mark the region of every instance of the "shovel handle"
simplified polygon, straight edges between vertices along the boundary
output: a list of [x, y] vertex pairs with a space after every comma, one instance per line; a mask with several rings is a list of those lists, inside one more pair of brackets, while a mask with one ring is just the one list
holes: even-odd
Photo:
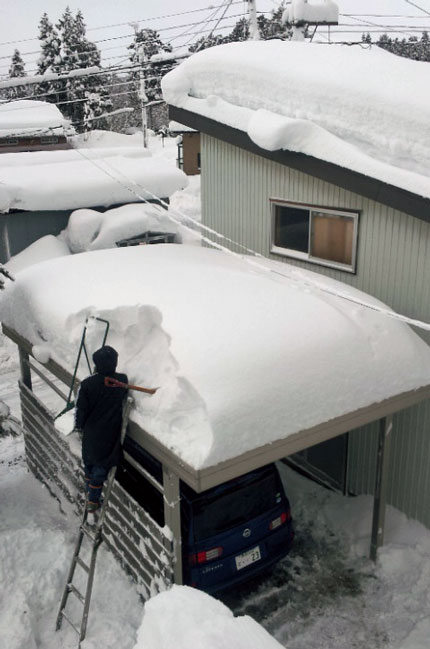
[[149, 394], [155, 394], [158, 388], [147, 388], [130, 384], [124, 383], [116, 379], [109, 377], [105, 377], [104, 382], [104, 386], [113, 388], [118, 387], [127, 389], [134, 390], [142, 392]]

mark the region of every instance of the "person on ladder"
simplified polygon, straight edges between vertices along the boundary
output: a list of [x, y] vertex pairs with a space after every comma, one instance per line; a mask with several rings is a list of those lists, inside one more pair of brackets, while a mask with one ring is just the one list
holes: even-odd
[[[128, 376], [116, 372], [118, 354], [115, 349], [109, 346], [103, 346], [94, 353], [92, 358], [95, 365], [95, 373], [82, 381], [79, 388], [76, 403], [74, 430], [80, 434], [82, 439], [82, 458], [84, 466], [87, 495], [87, 511], [94, 514], [100, 506], [100, 499], [104, 483], [111, 468], [118, 465], [122, 456], [121, 437], [122, 409], [123, 401], [127, 394]], [[118, 382], [116, 389], [111, 389], [106, 383], [106, 376]]]

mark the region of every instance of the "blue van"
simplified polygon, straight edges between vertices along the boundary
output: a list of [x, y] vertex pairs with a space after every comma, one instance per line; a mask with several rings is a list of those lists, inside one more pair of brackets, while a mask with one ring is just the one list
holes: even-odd
[[[198, 494], [181, 481], [181, 508], [183, 575], [184, 584], [192, 586], [211, 594], [240, 583], [264, 571], [288, 553], [293, 542], [294, 534], [289, 502], [284, 492], [281, 479], [274, 463], [261, 468]], [[143, 506], [160, 526], [164, 525], [163, 495], [130, 464], [124, 459], [117, 474], [117, 479], [136, 501]], [[156, 459], [131, 439], [127, 437], [123, 449], [158, 481], [162, 483], [162, 466]]]

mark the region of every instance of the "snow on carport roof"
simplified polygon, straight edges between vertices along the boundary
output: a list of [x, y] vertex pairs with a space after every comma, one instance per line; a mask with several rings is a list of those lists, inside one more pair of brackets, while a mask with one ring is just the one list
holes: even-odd
[[[430, 348], [406, 324], [362, 306], [309, 286], [312, 282], [374, 305], [382, 305], [377, 300], [328, 278], [276, 262], [262, 261], [260, 267], [250, 265], [246, 260], [209, 249], [182, 245], [160, 245], [99, 251], [53, 259], [21, 271], [3, 294], [1, 304], [2, 322], [32, 344], [34, 356], [45, 363], [50, 358], [72, 373], [85, 319], [92, 314], [110, 321], [109, 343], [120, 351], [119, 369], [127, 373], [131, 383], [160, 388], [154, 397], [134, 392], [133, 435], [143, 435], [146, 443], [158, 456], [175, 457], [184, 465], [182, 477], [197, 486], [196, 472], [214, 474], [222, 464], [237, 463], [236, 472], [245, 472], [244, 458], [253, 453], [255, 466], [262, 449], [272, 449], [262, 458], [268, 460], [285, 455], [290, 439], [292, 452], [316, 442], [312, 431], [322, 427], [326, 439], [367, 421], [371, 421], [428, 396], [430, 383]], [[89, 329], [90, 348], [96, 349], [102, 336], [95, 322]]]
[[261, 149], [269, 151], [285, 150], [304, 154], [378, 180], [426, 198], [430, 198], [430, 128], [428, 118], [430, 103], [427, 63], [403, 58], [378, 48], [346, 47], [338, 44], [270, 41], [232, 43], [215, 47], [196, 53], [163, 78], [163, 96], [170, 105], [205, 117], [243, 132]]

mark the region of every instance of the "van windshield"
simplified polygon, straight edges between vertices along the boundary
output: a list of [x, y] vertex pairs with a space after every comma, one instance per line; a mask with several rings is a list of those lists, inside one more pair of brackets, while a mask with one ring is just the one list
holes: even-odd
[[193, 503], [194, 517], [194, 532], [195, 540], [201, 540], [225, 531], [230, 528], [245, 524], [254, 518], [273, 509], [280, 500], [280, 488], [275, 473], [257, 477], [254, 482], [232, 487], [223, 493], [201, 498]]

